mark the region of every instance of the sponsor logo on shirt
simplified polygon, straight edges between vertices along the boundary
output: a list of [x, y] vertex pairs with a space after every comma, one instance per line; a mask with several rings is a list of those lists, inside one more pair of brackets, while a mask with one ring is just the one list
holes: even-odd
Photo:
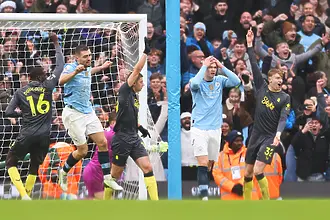
[[275, 106], [274, 105], [268, 98], [269, 97], [264, 96], [263, 101], [262, 99], [261, 103], [271, 110], [274, 110]]

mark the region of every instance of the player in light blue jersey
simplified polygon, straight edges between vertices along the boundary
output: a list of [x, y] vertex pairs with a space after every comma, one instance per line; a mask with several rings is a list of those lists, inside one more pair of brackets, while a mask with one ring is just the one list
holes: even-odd
[[[197, 177], [200, 194], [203, 200], [208, 200], [208, 186], [209, 182], [208, 175], [208, 167], [217, 159], [220, 148], [221, 136], [222, 114], [222, 98], [223, 88], [228, 87], [240, 86], [240, 80], [236, 74], [226, 68], [214, 57], [210, 56], [205, 59], [202, 67], [196, 75], [195, 77], [190, 80], [190, 87], [192, 94], [193, 101], [192, 114], [192, 124], [191, 128], [192, 144], [194, 148], [194, 155], [197, 159], [198, 163], [198, 168]], [[217, 70], [219, 67], [226, 75], [227, 77], [220, 75], [216, 76]]]
[[115, 190], [122, 190], [122, 187], [117, 184], [111, 177], [110, 172], [110, 166], [107, 143], [101, 123], [95, 113], [90, 102], [91, 90], [91, 75], [101, 71], [110, 67], [111, 63], [110, 61], [106, 61], [103, 65], [97, 67], [91, 68], [91, 52], [87, 46], [83, 45], [78, 45], [75, 50], [75, 62], [65, 66], [59, 81], [60, 85], [64, 85], [64, 99], [65, 107], [62, 114], [63, 123], [74, 143], [78, 149], [70, 154], [66, 162], [59, 172], [59, 182], [63, 191], [67, 191], [67, 174], [72, 167], [79, 161], [86, 156], [88, 149], [86, 136], [88, 136], [95, 142], [99, 149], [98, 158], [102, 168], [104, 179], [104, 183], [105, 187], [109, 187]]

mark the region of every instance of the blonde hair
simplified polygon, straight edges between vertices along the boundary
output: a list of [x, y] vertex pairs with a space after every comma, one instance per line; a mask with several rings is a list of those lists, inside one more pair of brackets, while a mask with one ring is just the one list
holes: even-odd
[[284, 73], [285, 72], [280, 69], [273, 68], [275, 69], [270, 69], [268, 72], [268, 76], [269, 78], [277, 74], [279, 74], [282, 78], [284, 74]]

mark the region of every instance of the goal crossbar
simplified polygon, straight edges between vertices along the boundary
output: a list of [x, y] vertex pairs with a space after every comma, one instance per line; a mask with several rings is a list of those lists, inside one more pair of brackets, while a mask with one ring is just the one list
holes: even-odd
[[59, 21], [79, 21], [83, 22], [98, 21], [103, 21], [124, 22], [128, 22], [146, 20], [148, 16], [145, 14], [129, 14], [129, 16], [126, 14], [71, 14], [49, 13], [46, 14], [42, 13], [35, 13], [31, 14], [23, 13], [0, 13], [0, 20], [3, 21]]

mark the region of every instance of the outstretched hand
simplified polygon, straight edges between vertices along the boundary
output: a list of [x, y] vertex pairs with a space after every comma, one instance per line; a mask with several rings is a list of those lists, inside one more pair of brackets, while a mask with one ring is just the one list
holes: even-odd
[[54, 44], [58, 44], [58, 38], [56, 34], [57, 33], [51, 32], [49, 32], [49, 37]]
[[254, 38], [254, 32], [253, 34], [252, 28], [250, 28], [247, 33], [246, 35], [246, 39], [248, 47], [252, 47]]
[[144, 54], [148, 55], [150, 52], [150, 47], [149, 46], [147, 37], [144, 38], [145, 45]]

